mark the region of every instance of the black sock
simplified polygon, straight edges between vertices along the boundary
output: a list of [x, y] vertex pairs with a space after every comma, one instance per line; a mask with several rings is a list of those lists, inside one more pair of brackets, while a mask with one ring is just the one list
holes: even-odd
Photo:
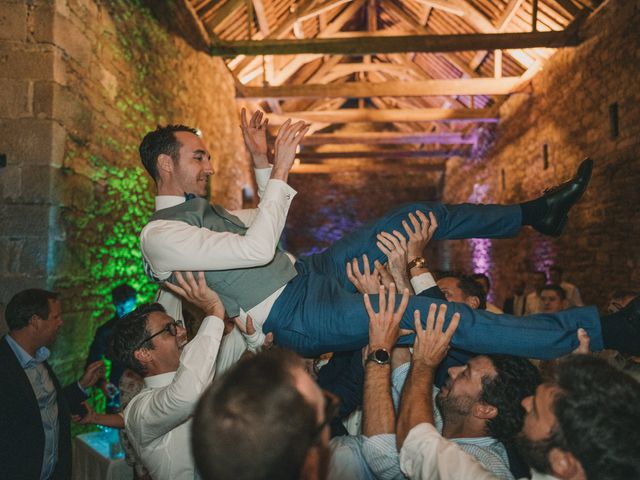
[[548, 209], [547, 203], [545, 197], [539, 197], [539, 198], [526, 202], [519, 204], [521, 208], [522, 214], [522, 225], [534, 225], [547, 213]]
[[604, 348], [616, 350], [622, 353], [636, 355], [640, 353], [640, 319], [630, 309], [626, 309], [601, 317], [600, 321]]

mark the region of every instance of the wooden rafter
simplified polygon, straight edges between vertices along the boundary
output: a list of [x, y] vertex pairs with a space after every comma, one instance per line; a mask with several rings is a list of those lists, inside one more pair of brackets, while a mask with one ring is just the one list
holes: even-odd
[[361, 98], [388, 96], [406, 96], [404, 97], [443, 95], [506, 95], [512, 92], [514, 86], [519, 83], [521, 77], [506, 77], [498, 79], [492, 78], [429, 80], [411, 82], [392, 81], [379, 83], [355, 82], [336, 84], [316, 84], [255, 87], [238, 87], [238, 97], [245, 98], [294, 98], [298, 97], [317, 98], [325, 97], [330, 98], [340, 97]]
[[330, 159], [350, 159], [354, 158], [377, 159], [395, 158], [399, 159], [418, 158], [432, 158], [456, 156], [464, 156], [467, 154], [461, 150], [374, 150], [352, 151], [338, 151], [332, 152], [328, 151], [316, 152], [309, 152], [304, 150], [295, 156], [304, 161], [314, 161]]
[[474, 110], [466, 109], [417, 108], [413, 109], [344, 109], [333, 110], [286, 112], [283, 116], [275, 115], [269, 115], [270, 125], [279, 125], [289, 118], [310, 122], [327, 123], [388, 123], [411, 122], [465, 122], [494, 123], [499, 120], [494, 111], [483, 109]]
[[211, 45], [210, 53], [215, 56], [233, 56], [241, 54], [252, 55], [340, 54], [362, 55], [366, 54], [412, 52], [451, 52], [475, 50], [516, 49], [544, 47], [555, 48], [579, 45], [579, 39], [574, 31], [553, 31], [547, 32], [488, 34], [438, 35], [412, 35], [388, 37], [337, 38], [320, 38], [297, 40], [274, 40], [223, 42]]
[[430, 132], [418, 131], [409, 133], [401, 132], [373, 132], [351, 133], [316, 134], [304, 138], [302, 144], [306, 146], [316, 145], [337, 144], [341, 145], [348, 144], [364, 144], [368, 145], [403, 144], [475, 144], [477, 140], [476, 135], [465, 135], [461, 133], [445, 133], [435, 134]]

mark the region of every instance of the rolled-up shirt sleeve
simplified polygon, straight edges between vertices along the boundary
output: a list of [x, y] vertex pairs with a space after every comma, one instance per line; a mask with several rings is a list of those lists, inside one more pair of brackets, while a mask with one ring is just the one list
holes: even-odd
[[400, 452], [400, 467], [403, 473], [411, 479], [432, 480], [497, 480], [496, 476], [489, 472], [474, 458], [465, 452], [456, 444], [442, 437], [432, 424], [423, 423], [414, 427], [409, 433]]
[[143, 228], [140, 237], [140, 245], [143, 256], [153, 272], [159, 279], [163, 280], [169, 277], [173, 271], [221, 270], [252, 267], [264, 265], [272, 260], [285, 223], [289, 208], [296, 191], [284, 182], [272, 179], [268, 183], [254, 219], [244, 235], [228, 232], [217, 232], [178, 221], [160, 220], [152, 221]]

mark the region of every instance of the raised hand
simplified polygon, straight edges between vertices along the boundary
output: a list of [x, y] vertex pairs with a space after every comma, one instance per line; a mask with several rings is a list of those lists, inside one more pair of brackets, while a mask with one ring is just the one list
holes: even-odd
[[374, 262], [374, 267], [376, 271], [380, 276], [380, 280], [381, 284], [385, 286], [385, 288], [389, 288], [390, 284], [394, 282], [394, 278], [390, 272], [386, 265], [382, 264], [380, 261], [376, 260]]
[[392, 283], [388, 290], [388, 299], [383, 286], [379, 287], [378, 308], [378, 312], [374, 311], [369, 295], [365, 293], [364, 298], [365, 308], [369, 316], [369, 345], [370, 349], [384, 348], [389, 352], [397, 342], [399, 336], [413, 333], [409, 330], [400, 330], [400, 323], [407, 306], [410, 294], [406, 288], [403, 292], [402, 298], [397, 308], [395, 308], [396, 294], [396, 285]]
[[292, 123], [289, 118], [281, 127], [275, 140], [274, 163], [274, 168], [272, 172], [272, 178], [279, 179], [285, 181], [288, 179], [288, 174], [294, 162], [297, 148], [310, 126], [302, 121]]
[[348, 278], [360, 293], [365, 294], [374, 294], [378, 293], [381, 284], [379, 271], [375, 270], [371, 270], [367, 256], [366, 254], [362, 256], [364, 272], [361, 272], [357, 258], [352, 259], [352, 261], [346, 263], [346, 273]]
[[248, 122], [246, 109], [241, 109], [241, 129], [245, 144], [251, 155], [256, 168], [267, 168], [269, 165], [267, 151], [268, 153], [267, 134], [268, 118], [265, 117], [263, 122], [263, 112], [259, 111], [255, 111]]
[[448, 352], [451, 340], [458, 326], [460, 319], [460, 315], [455, 312], [447, 329], [443, 331], [447, 307], [444, 303], [439, 308], [436, 319], [436, 313], [437, 305], [433, 303], [430, 306], [425, 329], [422, 328], [419, 309], [414, 312], [414, 319], [416, 336], [414, 346], [413, 359], [413, 363], [427, 368], [434, 369], [442, 362]]
[[[241, 321], [239, 317], [235, 317], [234, 320], [236, 325], [249, 342], [250, 343], [256, 333], [256, 330], [252, 319], [250, 315], [246, 315], [246, 325]], [[273, 344], [273, 334], [274, 333], [270, 332], [262, 337], [265, 337], [261, 345], [250, 345], [254, 350], [269, 349]]]
[[408, 237], [407, 250], [408, 261], [411, 261], [418, 257], [423, 255], [424, 249], [433, 236], [438, 226], [436, 217], [433, 212], [429, 212], [429, 219], [420, 211], [416, 211], [417, 214], [409, 213], [409, 222], [403, 219], [402, 224]]
[[165, 281], [164, 286], [170, 290], [203, 310], [207, 316], [215, 316], [221, 319], [224, 319], [224, 307], [217, 293], [210, 289], [207, 284], [205, 279], [204, 272], [199, 272], [197, 281], [191, 272], [186, 272], [184, 275], [180, 272], [175, 272], [175, 277], [177, 285]]
[[377, 235], [377, 247], [387, 256], [388, 262], [388, 269], [398, 287], [402, 289], [408, 288], [411, 291], [411, 287], [407, 272], [407, 242], [404, 236], [399, 232], [394, 230], [392, 235], [387, 232], [382, 232]]

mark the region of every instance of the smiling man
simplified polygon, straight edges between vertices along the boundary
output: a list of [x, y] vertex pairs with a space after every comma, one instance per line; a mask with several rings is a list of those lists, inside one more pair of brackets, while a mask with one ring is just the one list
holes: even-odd
[[160, 304], [144, 304], [123, 318], [116, 324], [112, 341], [112, 352], [120, 362], [144, 377], [144, 389], [133, 398], [124, 410], [125, 429], [132, 446], [154, 480], [191, 480], [197, 476], [189, 444], [191, 416], [200, 395], [213, 379], [217, 356], [224, 329], [224, 308], [217, 294], [208, 288], [202, 273], [197, 280], [189, 273], [184, 280], [180, 274], [175, 275], [178, 286], [168, 285], [172, 290], [203, 310], [206, 316], [195, 337], [185, 346], [185, 331], [182, 325], [169, 316]]

